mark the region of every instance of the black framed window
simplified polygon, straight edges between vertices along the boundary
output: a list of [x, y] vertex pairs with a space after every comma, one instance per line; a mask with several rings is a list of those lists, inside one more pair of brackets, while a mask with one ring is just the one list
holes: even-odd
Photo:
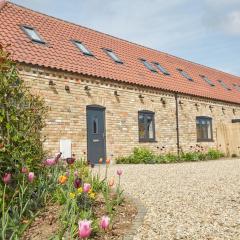
[[36, 30], [32, 27], [26, 26], [21, 26], [22, 29], [33, 42], [42, 43], [40, 44], [45, 44], [45, 42], [40, 36]]
[[83, 43], [79, 41], [74, 40], [72, 41], [79, 50], [85, 55], [89, 56], [93, 56], [93, 55]]
[[122, 62], [120, 59], [112, 50], [108, 49], [103, 49], [111, 59], [117, 63], [123, 64], [123, 60]]
[[179, 68], [177, 68], [177, 71], [184, 77], [190, 81], [193, 81], [192, 77], [190, 77], [188, 73], [183, 70]]
[[157, 62], [153, 62], [153, 63], [162, 73], [166, 75], [170, 75], [170, 73], [161, 65]]
[[227, 85], [224, 81], [220, 80], [216, 80], [222, 85], [222, 87], [229, 91], [231, 90], [231, 88], [227, 86]]
[[212, 121], [212, 118], [203, 116], [198, 116], [200, 117], [196, 117], [196, 121], [197, 135], [197, 141], [200, 142], [209, 141], [213, 141]]
[[140, 60], [144, 65], [146, 68], [152, 72], [157, 73], [157, 71], [148, 61], [144, 59], [140, 59]]
[[215, 85], [208, 77], [204, 75], [200, 75], [200, 78], [201, 76], [203, 80], [211, 86], [214, 87]]
[[138, 114], [139, 133], [139, 141], [142, 142], [151, 142], [155, 141], [155, 127], [154, 112], [143, 110], [145, 111], [139, 111]]

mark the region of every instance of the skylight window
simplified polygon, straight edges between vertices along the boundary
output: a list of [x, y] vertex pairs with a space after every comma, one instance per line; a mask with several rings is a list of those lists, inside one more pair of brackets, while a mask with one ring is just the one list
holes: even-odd
[[93, 55], [85, 46], [82, 42], [76, 41], [74, 40], [73, 42], [83, 54], [90, 56], [94, 56]]
[[144, 59], [140, 59], [143, 64], [144, 64], [146, 68], [153, 72], [157, 72], [158, 71], [154, 68], [153, 67], [151, 64]]
[[233, 83], [233, 87], [240, 92], [240, 85], [234, 84]]
[[108, 55], [111, 59], [117, 63], [123, 64], [123, 63], [113, 51], [108, 49], [104, 49], [104, 50]]
[[43, 40], [34, 28], [26, 26], [23, 26], [22, 28], [23, 30], [28, 36], [32, 41], [39, 43], [45, 44], [44, 40]]
[[157, 62], [153, 62], [153, 63], [162, 73], [166, 75], [170, 75], [170, 73], [162, 66]]
[[225, 89], [230, 91], [231, 89], [224, 83], [226, 82], [221, 81], [223, 80], [218, 80], [218, 81]]
[[194, 81], [193, 80], [186, 72], [181, 69], [177, 68], [177, 69], [181, 75], [190, 81]]
[[206, 82], [211, 86], [212, 86], [212, 87], [216, 85], [206, 76], [202, 75], [199, 76], [203, 78], [202, 79]]

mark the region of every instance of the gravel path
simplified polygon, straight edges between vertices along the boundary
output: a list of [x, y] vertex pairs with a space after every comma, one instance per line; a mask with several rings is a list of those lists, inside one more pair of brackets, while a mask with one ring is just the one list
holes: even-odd
[[109, 170], [110, 176], [114, 174], [118, 168], [123, 168], [122, 185], [126, 193], [141, 200], [147, 210], [143, 225], [139, 229], [133, 240], [147, 239], [152, 240], [184, 239], [199, 240], [218, 240], [222, 239], [231, 240], [240, 240], [240, 159], [233, 160], [222, 160], [203, 162], [160, 165], [112, 165]]

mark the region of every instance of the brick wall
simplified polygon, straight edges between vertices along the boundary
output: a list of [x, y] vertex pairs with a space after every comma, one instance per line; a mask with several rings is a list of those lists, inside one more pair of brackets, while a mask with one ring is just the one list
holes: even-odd
[[[46, 140], [44, 146], [50, 155], [59, 151], [59, 139], [72, 139], [72, 151], [77, 157], [82, 156], [87, 151], [86, 108], [87, 105], [96, 104], [106, 107], [106, 134], [107, 156], [113, 158], [131, 153], [132, 149], [137, 146], [146, 146], [157, 152], [176, 152], [176, 128], [175, 99], [173, 94], [145, 88], [93, 78], [25, 66], [20, 66], [19, 69], [23, 78], [30, 87], [34, 93], [43, 96], [50, 109], [48, 116], [47, 125], [43, 131], [43, 136]], [[217, 147], [216, 138], [216, 127], [218, 123], [228, 123], [235, 118], [240, 118], [240, 106], [236, 105], [185, 96], [179, 96], [179, 100], [183, 103], [179, 106], [180, 147], [185, 151], [189, 151], [190, 147], [197, 144], [196, 137], [196, 116], [208, 116], [213, 118], [213, 128], [214, 142], [201, 144], [208, 147]], [[138, 138], [138, 110], [149, 110], [155, 112], [156, 143], [139, 143]], [[52, 80], [55, 85], [49, 87], [49, 80]], [[88, 85], [90, 89], [89, 93], [83, 88]], [[70, 92], [65, 91], [65, 85], [69, 86]], [[120, 96], [116, 97], [113, 92], [117, 90]], [[165, 100], [166, 104], [161, 103], [161, 97]], [[139, 94], [144, 96], [143, 100], [139, 99]], [[234, 115], [233, 109], [236, 110]], [[221, 110], [225, 107], [225, 111]]]

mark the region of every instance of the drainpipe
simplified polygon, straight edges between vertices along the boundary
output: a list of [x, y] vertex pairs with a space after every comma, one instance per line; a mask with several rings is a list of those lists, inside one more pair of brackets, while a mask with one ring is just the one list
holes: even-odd
[[177, 142], [177, 150], [178, 160], [180, 157], [180, 147], [179, 132], [179, 108], [178, 99], [178, 95], [179, 94], [175, 93], [175, 97], [176, 111], [176, 126]]

